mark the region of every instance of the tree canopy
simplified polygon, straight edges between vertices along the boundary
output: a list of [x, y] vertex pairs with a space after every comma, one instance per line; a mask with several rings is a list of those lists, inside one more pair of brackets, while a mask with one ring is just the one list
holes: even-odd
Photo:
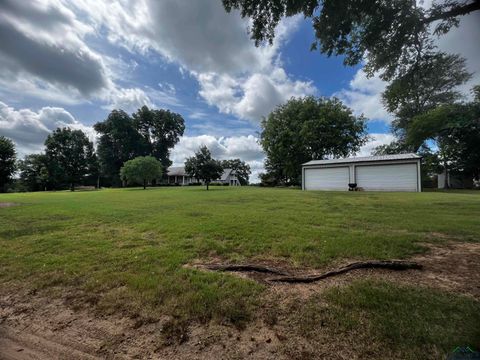
[[47, 138], [45, 142], [46, 150], [46, 155], [52, 166], [51, 176], [55, 178], [56, 183], [67, 182], [73, 192], [75, 188], [75, 184], [79, 183], [85, 176], [89, 175], [96, 166], [97, 161], [92, 142], [90, 142], [85, 134], [80, 130], [74, 130], [67, 128], [58, 128], [51, 134]]
[[220, 162], [212, 158], [211, 153], [206, 146], [202, 146], [195, 154], [195, 156], [186, 159], [185, 164], [185, 172], [190, 176], [202, 181], [206, 184], [206, 188], [208, 191], [210, 182], [211, 182], [220, 178], [223, 172], [223, 168]]
[[146, 189], [146, 185], [156, 179], [161, 177], [162, 173], [162, 163], [155, 158], [151, 156], [146, 156], [144, 157], [137, 157], [134, 159], [126, 161], [122, 167], [120, 171], [120, 177], [129, 183], [137, 183], [142, 184], [144, 189]]
[[452, 26], [458, 26], [459, 17], [480, 9], [480, 1], [453, 0], [441, 2], [434, 2], [430, 8], [423, 7], [417, 0], [393, 0], [389, 1], [371, 0], [295, 0], [264, 0], [260, 1], [242, 0], [222, 0], [226, 11], [239, 8], [242, 17], [250, 17], [252, 21], [250, 35], [257, 45], [265, 41], [272, 43], [275, 36], [275, 28], [284, 16], [288, 17], [300, 14], [307, 18], [311, 18], [315, 35], [312, 49], [318, 49], [326, 55], [343, 55], [345, 65], [355, 65], [367, 59], [365, 70], [371, 75], [381, 70], [383, 79], [388, 80], [396, 77], [421, 59], [424, 53], [430, 51], [434, 46], [431, 40], [431, 34], [439, 35], [448, 32]]
[[267, 156], [265, 166], [270, 178], [275, 179], [277, 183], [294, 184], [300, 183], [301, 177], [301, 164], [313, 159], [323, 159], [329, 157], [345, 157], [356, 153], [367, 140], [366, 131], [366, 123], [363, 116], [355, 116], [349, 108], [336, 98], [331, 99], [323, 98], [306, 97], [304, 98], [293, 98], [283, 105], [279, 106], [264, 119], [261, 124], [262, 129], [260, 141]]
[[27, 191], [35, 191], [44, 190], [48, 187], [52, 180], [50, 175], [49, 168], [48, 157], [44, 154], [29, 154], [31, 155], [26, 155], [24, 159], [18, 162], [18, 167], [20, 171], [20, 181]]
[[[450, 104], [460, 99], [461, 95], [457, 87], [467, 81], [472, 76], [466, 69], [465, 60], [457, 55], [451, 55], [443, 53], [438, 53], [429, 55], [422, 59], [418, 67], [409, 71], [405, 75], [394, 80], [387, 86], [385, 91], [382, 96], [383, 102], [387, 110], [396, 116], [392, 124], [392, 129], [399, 139], [403, 142], [409, 124], [415, 116], [419, 115], [433, 109], [438, 106], [444, 104]], [[419, 148], [421, 144], [410, 143], [410, 151], [415, 151]]]
[[99, 159], [101, 171], [108, 184], [120, 187], [121, 183], [119, 176], [120, 169], [125, 162], [139, 156], [147, 155], [148, 151], [147, 143], [135, 127], [131, 118], [127, 113], [121, 110], [113, 110], [108, 116], [106, 120], [95, 124], [94, 128], [100, 135], [97, 146], [97, 152]]
[[407, 131], [407, 142], [417, 144], [419, 143], [424, 144], [427, 140], [434, 141], [438, 150], [438, 156], [443, 166], [443, 170], [463, 173], [470, 178], [474, 177], [478, 180], [480, 177], [480, 101], [474, 101], [469, 103], [460, 103], [440, 106], [414, 118]]
[[108, 183], [117, 186], [121, 184], [119, 173], [120, 169], [125, 162], [139, 156], [152, 156], [161, 161], [164, 172], [171, 164], [169, 157], [169, 151], [179, 140], [185, 129], [184, 120], [181, 115], [172, 112], [168, 110], [155, 110], [144, 106], [131, 116], [121, 110], [114, 110], [108, 115], [107, 119], [94, 125], [95, 130], [100, 134], [97, 150], [100, 162], [102, 174]]
[[0, 192], [4, 192], [6, 190], [6, 186], [11, 180], [14, 173], [16, 169], [16, 154], [15, 147], [13, 141], [3, 136], [0, 136]]
[[132, 115], [134, 125], [145, 141], [147, 145], [147, 153], [152, 156], [161, 161], [164, 170], [172, 164], [169, 158], [169, 151], [177, 144], [185, 129], [184, 119], [180, 114], [174, 113], [169, 110], [165, 110], [161, 109], [157, 110], [148, 108], [147, 106], [144, 106]]

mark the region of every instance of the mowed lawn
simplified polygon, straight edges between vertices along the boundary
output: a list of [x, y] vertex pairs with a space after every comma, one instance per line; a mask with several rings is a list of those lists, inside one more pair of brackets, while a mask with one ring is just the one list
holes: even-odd
[[[279, 261], [292, 267], [317, 268], [358, 259], [380, 259], [405, 258], [425, 250], [424, 244], [451, 241], [480, 242], [480, 192], [369, 193], [359, 192], [305, 192], [289, 189], [211, 187], [209, 192], [202, 187], [118, 189], [96, 191], [0, 194], [0, 202], [12, 202], [20, 205], [0, 208], [0, 286], [18, 286], [52, 292], [65, 289], [104, 312], [122, 311], [131, 315], [154, 319], [166, 314], [190, 322], [218, 321], [244, 327], [252, 319], [264, 300], [265, 286], [230, 274], [206, 272], [183, 266], [196, 261], [221, 261], [244, 262]], [[409, 319], [394, 334], [408, 338], [398, 342], [410, 347], [425, 343], [448, 348], [460, 341], [474, 345], [479, 339], [480, 307], [477, 300], [414, 288], [402, 289], [390, 283], [356, 282], [345, 289], [333, 289], [325, 295], [346, 328], [356, 319], [355, 314], [372, 313], [371, 327], [381, 336], [392, 336], [388, 329], [398, 319]], [[311, 300], [304, 310], [309, 312], [315, 301]], [[430, 326], [436, 335], [428, 336]]]

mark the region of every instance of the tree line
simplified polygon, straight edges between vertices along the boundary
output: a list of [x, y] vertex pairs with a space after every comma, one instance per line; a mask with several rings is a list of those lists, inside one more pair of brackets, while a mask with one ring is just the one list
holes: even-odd
[[[185, 124], [182, 116], [169, 110], [153, 109], [144, 106], [132, 115], [120, 110], [113, 110], [104, 121], [94, 124], [98, 137], [96, 151], [93, 143], [83, 131], [67, 128], [58, 128], [48, 135], [44, 143], [44, 152], [37, 154], [29, 154], [20, 160], [16, 159], [15, 144], [9, 139], [0, 135], [0, 192], [5, 191], [15, 183], [14, 191], [34, 191], [64, 189], [68, 188], [73, 191], [77, 185], [96, 186], [117, 186], [137, 184], [144, 186], [152, 184], [166, 176], [168, 168], [172, 163], [169, 157], [171, 149], [177, 144], [185, 129]], [[207, 152], [210, 159], [223, 169], [232, 168], [237, 172], [239, 180], [243, 185], [247, 184], [251, 173], [249, 165], [239, 159], [234, 159], [219, 161], [212, 159], [209, 150], [203, 147], [200, 151]], [[210, 179], [204, 177], [209, 171], [200, 173], [192, 171], [192, 176], [207, 183], [218, 178], [221, 174]], [[17, 172], [19, 179], [14, 179]]]

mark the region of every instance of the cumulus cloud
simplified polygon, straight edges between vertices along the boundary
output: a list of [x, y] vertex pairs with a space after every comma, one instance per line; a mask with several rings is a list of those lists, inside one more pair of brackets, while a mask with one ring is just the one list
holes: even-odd
[[373, 150], [378, 146], [388, 144], [395, 140], [396, 140], [395, 136], [391, 134], [383, 133], [373, 133], [369, 134], [369, 140], [365, 145], [361, 147], [360, 151], [355, 155], [358, 156], [367, 156], [372, 155]]
[[257, 73], [251, 74], [245, 77], [236, 78], [228, 75], [221, 75], [213, 73], [198, 74], [198, 80], [200, 84], [200, 89], [199, 94], [206, 100], [209, 105], [217, 106], [221, 112], [234, 115], [240, 118], [251, 120], [258, 122], [278, 105], [285, 102], [290, 98], [314, 94], [317, 90], [311, 82], [298, 81], [292, 80], [288, 77], [283, 68], [275, 67], [268, 73]]
[[381, 95], [386, 86], [386, 83], [376, 76], [368, 78], [364, 71], [359, 69], [349, 84], [349, 87], [338, 92], [335, 95], [345, 102], [357, 115], [364, 114], [369, 120], [383, 121], [387, 123], [391, 123], [392, 116], [387, 112], [382, 103], [381, 99]]
[[[316, 89], [311, 82], [292, 79], [283, 69], [280, 60], [280, 48], [297, 26], [300, 18], [296, 17], [283, 20], [277, 30], [277, 35], [273, 46], [267, 45], [256, 47], [247, 34], [248, 20], [242, 19], [238, 12], [226, 13], [221, 2], [216, 0], [188, 1], [166, 0], [162, 1], [146, 0], [126, 2], [127, 6], [122, 6], [117, 3], [108, 5], [94, 0], [80, 0], [72, 3], [77, 9], [88, 12], [96, 27], [107, 30], [110, 41], [125, 46], [131, 51], [146, 53], [153, 51], [159, 54], [168, 61], [179, 64], [182, 71], [186, 71], [198, 81], [200, 86], [199, 94], [208, 104], [216, 107], [221, 112], [234, 115], [240, 118], [257, 121], [279, 104], [293, 96], [301, 96], [315, 93]], [[164, 91], [172, 90], [162, 85]]]
[[0, 54], [1, 78], [5, 81], [16, 83], [16, 78], [33, 77], [66, 91], [85, 96], [98, 92], [110, 85], [106, 69], [100, 56], [94, 52], [85, 44], [83, 37], [92, 30], [86, 25], [77, 19], [74, 13], [70, 11], [58, 1], [43, 1], [25, 2], [10, 0], [0, 2]]
[[48, 135], [54, 130], [59, 127], [68, 127], [74, 129], [79, 129], [85, 132], [91, 141], [95, 141], [95, 133], [93, 128], [84, 125], [75, 119], [69, 112], [62, 108], [54, 107], [43, 107], [37, 112], [27, 109], [15, 109], [0, 101], [0, 135], [6, 136], [15, 142], [17, 151], [20, 157], [30, 153], [34, 153], [42, 151], [44, 142]]
[[175, 166], [183, 166], [186, 158], [193, 156], [196, 151], [203, 145], [207, 146], [212, 153], [213, 157], [221, 160], [226, 159], [239, 158], [250, 165], [252, 172], [250, 179], [251, 182], [258, 182], [258, 174], [264, 170], [263, 163], [265, 155], [262, 148], [258, 143], [258, 138], [251, 135], [246, 136], [216, 137], [209, 135], [200, 135], [198, 136], [186, 136], [182, 137], [171, 153], [171, 159]]

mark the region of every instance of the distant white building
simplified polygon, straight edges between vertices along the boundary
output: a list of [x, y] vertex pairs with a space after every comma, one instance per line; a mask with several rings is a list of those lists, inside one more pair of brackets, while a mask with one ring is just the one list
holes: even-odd
[[324, 160], [313, 160], [302, 165], [302, 186], [303, 190], [323, 190], [346, 191], [350, 189], [361, 189], [367, 191], [404, 191], [421, 192], [421, 157], [415, 154], [398, 154], [394, 155], [372, 156], [351, 158]]
[[[188, 175], [185, 171], [185, 167], [168, 167], [167, 172], [168, 184], [188, 185], [195, 183], [201, 183], [198, 180]], [[231, 186], [239, 186], [241, 185], [236, 174], [236, 171], [232, 169], [225, 169], [220, 179], [212, 181], [212, 183], [216, 183], [227, 184]]]

